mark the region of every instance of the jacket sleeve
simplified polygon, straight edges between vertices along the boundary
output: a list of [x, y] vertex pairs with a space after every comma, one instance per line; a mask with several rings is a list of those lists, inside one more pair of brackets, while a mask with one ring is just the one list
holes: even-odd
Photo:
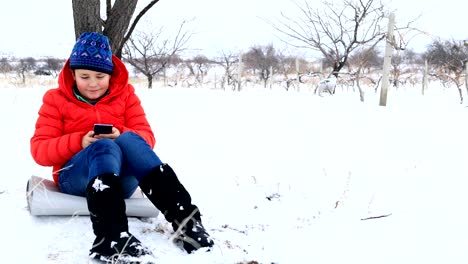
[[[154, 148], [156, 142], [154, 134], [148, 121], [140, 100], [137, 95], [133, 92], [131, 92], [127, 98], [125, 114], [125, 125], [122, 132], [132, 131], [143, 137], [148, 144], [153, 148]], [[133, 87], [129, 88], [134, 91]]]
[[39, 115], [35, 127], [35, 131], [30, 141], [30, 150], [33, 158], [39, 165], [46, 166], [53, 166], [62, 165], [68, 161], [71, 157], [82, 149], [81, 140], [84, 135], [84, 132], [76, 132], [68, 134], [63, 134], [63, 119], [59, 109], [60, 101], [57, 95], [50, 91], [48, 91], [43, 98], [43, 103], [39, 111]]

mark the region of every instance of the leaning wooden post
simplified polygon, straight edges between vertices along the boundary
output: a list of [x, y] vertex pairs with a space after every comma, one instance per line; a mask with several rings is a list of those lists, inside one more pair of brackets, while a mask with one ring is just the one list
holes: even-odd
[[395, 18], [394, 13], [391, 13], [389, 18], [387, 38], [386, 39], [386, 46], [384, 59], [383, 70], [383, 75], [381, 89], [380, 97], [380, 101], [379, 105], [382, 106], [386, 106], [387, 100], [387, 95], [389, 80], [389, 75], [391, 62], [391, 58], [393, 53], [393, 33]]

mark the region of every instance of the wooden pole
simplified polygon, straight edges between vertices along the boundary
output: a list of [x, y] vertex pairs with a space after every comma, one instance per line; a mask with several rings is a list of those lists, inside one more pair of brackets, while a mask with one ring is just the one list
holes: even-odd
[[[465, 71], [465, 87], [467, 91], [468, 94], [468, 61], [466, 60], [464, 61]], [[468, 47], [468, 40], [463, 40], [463, 45], [466, 47]]]
[[392, 46], [393, 38], [393, 32], [395, 20], [395, 16], [394, 13], [391, 13], [389, 18], [387, 38], [386, 39], [386, 46], [384, 59], [383, 70], [383, 76], [380, 96], [380, 100], [379, 105], [382, 106], [386, 106], [387, 100], [387, 95], [389, 80], [389, 75], [391, 62], [391, 58], [393, 53], [393, 44]]
[[217, 86], [217, 75], [215, 71], [214, 80], [214, 87], [216, 90]]
[[297, 56], [295, 60], [296, 73], [296, 77], [297, 91], [299, 91], [299, 87], [300, 83], [299, 79], [300, 77], [300, 64], [299, 59]]
[[242, 55], [242, 53], [240, 53], [239, 56], [238, 74], [238, 91], [242, 90], [241, 89], [241, 84], [243, 68]]
[[466, 62], [465, 63], [465, 87], [468, 92], [468, 61]]
[[422, 95], [426, 94], [425, 93], [425, 90], [427, 90], [428, 80], [428, 64], [427, 60], [425, 60], [425, 64], [423, 76], [422, 91]]
[[270, 66], [270, 70], [269, 83], [269, 88], [272, 89], [273, 83], [273, 68], [274, 67]]

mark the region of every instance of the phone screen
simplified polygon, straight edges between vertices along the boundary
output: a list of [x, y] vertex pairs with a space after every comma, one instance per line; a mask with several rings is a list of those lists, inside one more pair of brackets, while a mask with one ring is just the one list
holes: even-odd
[[112, 133], [112, 129], [113, 125], [111, 124], [95, 124], [94, 127], [94, 133], [95, 135], [104, 134], [110, 134]]

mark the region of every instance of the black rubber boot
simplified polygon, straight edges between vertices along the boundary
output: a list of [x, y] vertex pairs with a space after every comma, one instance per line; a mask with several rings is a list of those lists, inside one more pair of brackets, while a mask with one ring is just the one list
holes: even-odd
[[110, 174], [106, 174], [98, 176], [89, 183], [86, 190], [86, 197], [89, 211], [94, 233], [96, 238], [90, 251], [90, 256], [98, 260], [115, 263], [126, 263], [125, 259], [137, 258], [142, 256], [152, 254], [143, 244], [128, 231], [128, 223], [126, 213], [126, 207], [122, 192], [120, 180], [116, 175]]
[[149, 199], [164, 215], [167, 221], [171, 223], [173, 228], [176, 233], [176, 239], [182, 241], [184, 249], [189, 253], [200, 248], [211, 247], [215, 244], [205, 229], [202, 224], [201, 217], [198, 207], [192, 204], [190, 195], [183, 185], [181, 184], [172, 168], [168, 164], [164, 164], [155, 168], [147, 175], [140, 180], [139, 186]]

